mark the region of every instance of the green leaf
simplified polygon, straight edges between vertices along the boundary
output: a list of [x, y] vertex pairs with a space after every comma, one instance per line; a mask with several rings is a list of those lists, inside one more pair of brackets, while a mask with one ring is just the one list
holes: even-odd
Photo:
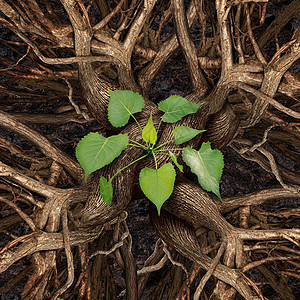
[[169, 154], [171, 158], [174, 163], [178, 168], [182, 173], [183, 171], [183, 166], [178, 163], [177, 158], [175, 154], [173, 152], [169, 151]]
[[101, 176], [103, 177], [100, 177], [100, 193], [103, 199], [103, 201], [109, 205], [111, 204], [113, 195], [113, 190], [111, 180], [107, 181], [105, 177]]
[[158, 108], [165, 113], [162, 117], [162, 121], [170, 123], [174, 123], [182, 119], [184, 116], [197, 112], [198, 108], [204, 103], [197, 104], [191, 102], [180, 96], [176, 95], [173, 95], [162, 101], [158, 104]]
[[209, 142], [205, 143], [202, 143], [200, 150], [198, 151], [191, 149], [189, 146], [183, 150], [182, 155], [184, 162], [190, 167], [192, 172], [197, 175], [200, 184], [206, 191], [211, 191], [217, 195], [220, 199], [222, 201], [219, 190], [219, 184], [221, 177], [224, 165], [223, 157], [222, 152], [216, 149], [212, 150]]
[[109, 90], [110, 96], [110, 100], [108, 106], [108, 118], [111, 124], [115, 127], [120, 127], [125, 125], [128, 123], [130, 116], [133, 116], [133, 114], [141, 111], [145, 105], [143, 97], [140, 94], [129, 91], [122, 90], [116, 91]]
[[181, 144], [190, 140], [200, 133], [204, 132], [206, 130], [198, 130], [185, 126], [179, 126], [174, 129], [173, 132], [175, 139], [175, 144]]
[[172, 163], [168, 163], [157, 169], [143, 168], [140, 173], [139, 178], [140, 186], [142, 190], [148, 199], [156, 205], [158, 211], [158, 215], [160, 215], [160, 211], [161, 207], [166, 200], [170, 197], [173, 191], [176, 173]]
[[155, 128], [153, 124], [152, 117], [152, 111], [151, 113], [148, 122], [142, 131], [142, 136], [143, 140], [147, 143], [153, 144], [153, 146], [156, 142], [157, 138], [157, 134]]
[[115, 158], [119, 156], [123, 150], [127, 147], [128, 143], [128, 134], [120, 134], [116, 135], [106, 138], [98, 133], [90, 133], [82, 138], [77, 145], [76, 150], [76, 157], [80, 164], [83, 168], [85, 172], [85, 181], [89, 174], [105, 166], [112, 162]]

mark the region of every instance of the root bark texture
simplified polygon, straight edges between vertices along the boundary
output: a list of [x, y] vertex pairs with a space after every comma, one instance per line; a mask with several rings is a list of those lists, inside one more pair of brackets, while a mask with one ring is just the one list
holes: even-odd
[[[249, 1], [202, 0], [196, 1], [170, 0], [166, 1], [144, 0], [139, 1], [73, 0], [50, 1], [46, 0], [11, 1], [0, 0], [1, 49], [10, 55], [0, 55], [0, 149], [0, 275], [8, 279], [0, 288], [0, 295], [26, 279], [22, 294], [23, 299], [150, 299], [235, 299], [237, 293], [246, 299], [267, 299], [265, 284], [273, 288], [272, 294], [288, 300], [295, 299], [295, 283], [299, 278], [300, 231], [297, 227], [299, 219], [300, 176], [299, 172], [300, 148], [299, 72], [295, 71], [294, 65], [300, 57], [300, 31], [294, 27], [293, 19], [300, 11], [299, 1], [282, 1], [285, 5], [271, 22], [266, 17], [270, 7], [280, 1], [257, 0]], [[140, 170], [144, 167], [155, 168], [154, 159], [146, 159], [125, 169], [113, 181], [113, 204], [107, 205], [100, 196], [99, 177], [107, 178], [145, 153], [143, 149], [130, 146], [110, 164], [90, 174], [85, 183], [83, 170], [72, 154], [80, 136], [71, 137], [69, 144], [50, 132], [58, 124], [67, 132], [71, 122], [83, 128], [95, 128], [107, 136], [125, 132], [131, 140], [142, 143], [140, 129], [132, 120], [123, 128], [113, 128], [108, 119], [109, 89], [138, 91], [145, 99], [145, 107], [135, 117], [143, 128], [152, 112], [154, 127], [159, 128], [157, 145], [163, 145], [161, 149], [178, 148], [174, 143], [164, 144], [173, 138], [173, 129], [180, 125], [206, 131], [184, 144], [198, 150], [203, 142], [210, 141], [213, 148], [231, 152], [233, 158], [229, 168], [244, 185], [230, 193], [230, 180], [224, 177], [221, 190], [231, 195], [223, 197], [223, 203], [200, 187], [186, 166], [184, 175], [178, 172], [173, 193], [163, 206], [159, 217], [153, 204], [149, 204], [149, 217], [159, 239], [142, 267], [137, 267], [127, 210], [131, 201], [144, 197], [138, 184]], [[183, 86], [186, 99], [194, 103], [204, 103], [195, 114], [188, 115], [175, 123], [160, 124], [161, 116], [154, 94], [164, 80]], [[264, 189], [248, 190], [238, 163], [244, 159], [257, 163], [258, 172], [273, 179], [275, 183]], [[169, 156], [157, 155], [157, 167], [172, 161]], [[25, 268], [12, 271], [19, 263], [27, 259]], [[183, 163], [180, 151], [175, 150], [179, 163]], [[160, 279], [153, 287], [152, 274]], [[254, 173], [249, 176], [260, 180]]]

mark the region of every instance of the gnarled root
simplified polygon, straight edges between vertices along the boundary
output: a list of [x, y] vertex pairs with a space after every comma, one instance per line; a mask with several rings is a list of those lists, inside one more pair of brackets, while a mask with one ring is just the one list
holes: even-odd
[[[157, 215], [156, 208], [151, 205], [150, 208], [150, 216], [154, 227], [164, 241], [174, 249], [184, 256], [194, 261], [206, 270], [209, 270], [211, 265], [212, 261], [209, 257], [203, 254], [199, 245], [194, 229], [187, 223], [183, 220], [163, 210], [162, 209], [160, 217]], [[233, 287], [246, 299], [256, 299], [255, 293], [251, 289], [247, 281], [244, 277], [241, 272], [235, 269], [220, 264], [214, 269], [213, 275]]]

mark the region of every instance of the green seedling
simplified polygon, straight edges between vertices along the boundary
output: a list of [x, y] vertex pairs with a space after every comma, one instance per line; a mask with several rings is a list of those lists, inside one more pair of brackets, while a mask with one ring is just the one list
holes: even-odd
[[[108, 118], [111, 124], [115, 127], [121, 127], [127, 124], [131, 116], [139, 127], [144, 144], [129, 139], [127, 134], [120, 134], [111, 136], [107, 138], [98, 133], [90, 133], [81, 139], [76, 148], [76, 156], [78, 160], [85, 172], [85, 181], [89, 174], [109, 164], [121, 154], [128, 145], [144, 149], [145, 154], [130, 163], [121, 169], [112, 176], [107, 179], [102, 176], [99, 181], [100, 191], [103, 201], [110, 205], [113, 198], [113, 193], [112, 180], [122, 171], [137, 162], [149, 156], [153, 157], [155, 164], [155, 169], [143, 168], [139, 175], [139, 183], [142, 190], [146, 197], [156, 205], [159, 215], [162, 206], [166, 200], [170, 197], [173, 191], [176, 176], [176, 172], [172, 163], [167, 163], [158, 168], [156, 156], [162, 154], [170, 156], [174, 165], [178, 168], [180, 172], [183, 172], [183, 166], [178, 163], [176, 155], [172, 151], [182, 151], [182, 158], [186, 165], [190, 167], [192, 172], [197, 175], [199, 183], [205, 190], [210, 191], [217, 195], [222, 201], [219, 189], [219, 184], [224, 165], [222, 153], [218, 149], [212, 150], [209, 142], [203, 143], [198, 151], [188, 147], [172, 149], [162, 149], [162, 147], [173, 141], [175, 145], [179, 145], [189, 141], [206, 130], [199, 130], [191, 128], [187, 126], [178, 126], [173, 131], [174, 139], [157, 146], [158, 130], [154, 126], [151, 113], [147, 123], [143, 129], [133, 114], [141, 112], [145, 104], [143, 97], [137, 93], [130, 91], [113, 91], [109, 90], [110, 96], [110, 100], [108, 106]], [[187, 115], [196, 113], [202, 103], [198, 104], [193, 103], [180, 96], [173, 95], [158, 104], [158, 108], [164, 113], [160, 120], [167, 123], [174, 123], [180, 120]]]

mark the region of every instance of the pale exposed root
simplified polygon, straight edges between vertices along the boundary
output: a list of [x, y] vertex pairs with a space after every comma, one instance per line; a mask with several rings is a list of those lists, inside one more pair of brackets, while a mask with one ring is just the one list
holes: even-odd
[[[277, 38], [283, 28], [300, 10], [299, 0], [292, 1], [262, 33], [256, 31], [256, 20], [261, 27], [267, 13], [267, 0], [243, 1], [185, 1], [181, 0], [159, 1], [152, 0], [132, 1], [120, 1], [111, 7], [111, 1], [88, 1], [68, 0], [54, 1], [32, 0], [20, 1], [0, 0], [1, 24], [21, 39], [1, 40], [1, 45], [8, 46], [18, 59], [0, 56], [1, 67], [0, 106], [9, 110], [17, 104], [47, 104], [53, 100], [69, 99], [68, 105], [63, 104], [52, 114], [25, 112], [0, 112], [0, 125], [35, 145], [45, 157], [40, 158], [32, 157], [5, 138], [0, 137], [0, 209], [4, 216], [0, 221], [0, 231], [6, 235], [8, 242], [0, 251], [0, 272], [4, 272], [18, 260], [32, 254], [32, 267], [30, 276], [23, 293], [23, 299], [74, 298], [82, 299], [117, 298], [118, 293], [113, 274], [113, 265], [118, 265], [125, 273], [126, 289], [123, 293], [130, 300], [141, 299], [150, 273], [163, 267], [164, 275], [155, 289], [151, 300], [161, 298], [167, 288], [168, 298], [181, 300], [193, 296], [193, 284], [199, 286], [193, 298], [213, 296], [204, 283], [209, 280], [215, 297], [222, 299], [233, 299], [238, 291], [246, 299], [263, 298], [260, 289], [245, 274], [255, 268], [284, 300], [294, 299], [293, 293], [288, 284], [288, 276], [297, 277], [300, 231], [292, 228], [297, 226], [298, 207], [269, 213], [257, 206], [268, 201], [299, 197], [300, 177], [297, 170], [300, 131], [299, 116], [299, 77], [288, 70], [299, 57], [299, 30], [295, 30], [289, 41], [281, 46]], [[173, 195], [163, 206], [162, 217], [157, 217], [154, 209], [151, 213], [153, 224], [162, 238], [142, 270], [137, 272], [132, 252], [132, 239], [122, 214], [134, 196], [135, 185], [140, 168], [154, 164], [150, 159], [136, 167], [126, 169], [114, 182], [114, 198], [111, 207], [102, 201], [99, 191], [99, 176], [109, 176], [142, 154], [129, 148], [112, 164], [90, 175], [87, 185], [83, 181], [83, 170], [77, 162], [62, 151], [49, 139], [25, 124], [65, 124], [70, 121], [87, 122], [91, 116], [103, 127], [113, 130], [107, 116], [109, 89], [129, 89], [144, 94], [146, 107], [136, 116], [143, 128], [152, 110], [155, 127], [159, 123], [161, 115], [156, 104], [147, 99], [154, 80], [171, 56], [180, 51], [184, 55], [192, 85], [192, 92], [185, 97], [193, 103], [206, 102], [198, 111], [173, 124], [160, 126], [158, 144], [174, 138], [173, 130], [177, 125], [207, 130], [204, 136], [199, 135], [187, 143], [196, 150], [202, 141], [209, 140], [213, 146], [222, 148], [230, 144], [246, 158], [257, 162], [266, 170], [275, 175], [282, 187], [229, 198], [221, 204], [191, 181], [178, 175]], [[280, 165], [273, 153], [278, 150], [295, 165], [294, 170]], [[120, 130], [139, 142], [140, 132], [133, 123]], [[263, 48], [274, 37], [277, 49], [273, 57], [268, 60]], [[19, 237], [13, 227], [24, 223], [30, 232]], [[194, 24], [200, 27], [198, 49], [191, 30]], [[166, 41], [165, 28], [173, 22], [174, 30]], [[161, 155], [157, 160], [159, 167], [169, 160]], [[115, 258], [116, 264], [109, 262], [108, 255]], [[193, 261], [192, 267], [185, 262], [189, 259]], [[270, 223], [270, 217], [280, 221]], [[70, 185], [71, 189], [56, 188]], [[60, 83], [63, 78], [68, 85]], [[169, 258], [171, 267], [166, 262]]]
[[[150, 212], [150, 216], [154, 226], [158, 233], [160, 234], [161, 238], [182, 255], [192, 260], [198, 264], [204, 269], [209, 270], [213, 261], [205, 255], [203, 255], [193, 228], [182, 220], [168, 213], [163, 210], [160, 217], [158, 217], [155, 208], [151, 206]], [[241, 295], [247, 299], [256, 299], [255, 295], [249, 286], [248, 282], [243, 278], [242, 273], [235, 269], [230, 268], [220, 264], [218, 264], [214, 270], [213, 275], [236, 289]]]
[[67, 259], [67, 264], [68, 276], [67, 281], [60, 289], [56, 291], [52, 298], [54, 300], [55, 300], [69, 288], [73, 282], [74, 278], [74, 274], [73, 255], [71, 249], [70, 243], [70, 239], [68, 225], [67, 210], [65, 206], [62, 211], [62, 226], [64, 246]]
[[205, 285], [209, 279], [212, 275], [216, 267], [220, 262], [221, 257], [223, 254], [225, 250], [226, 246], [227, 245], [223, 242], [220, 247], [216, 256], [213, 258], [212, 263], [209, 269], [206, 273], [202, 278], [196, 290], [194, 295], [193, 300], [198, 300], [200, 297], [201, 292], [202, 292]]

